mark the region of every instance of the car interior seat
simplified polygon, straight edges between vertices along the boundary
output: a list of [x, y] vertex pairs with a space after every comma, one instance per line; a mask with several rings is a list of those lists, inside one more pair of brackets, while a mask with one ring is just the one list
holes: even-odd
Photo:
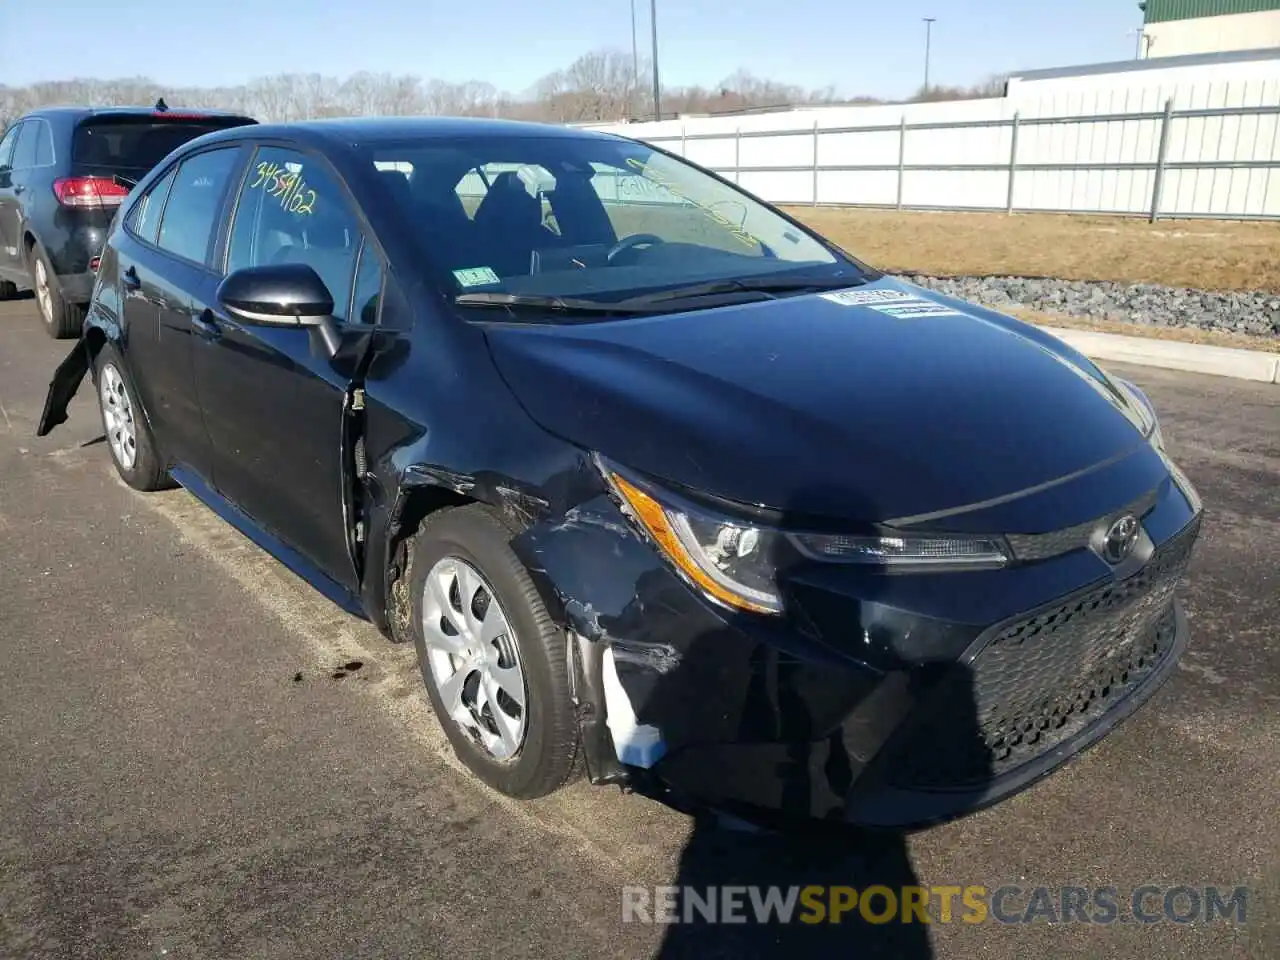
[[533, 251], [545, 245], [553, 236], [543, 228], [543, 210], [540, 200], [531, 195], [514, 171], [507, 171], [495, 177], [476, 211], [474, 224], [483, 237], [491, 262], [487, 264], [501, 276], [529, 274]]

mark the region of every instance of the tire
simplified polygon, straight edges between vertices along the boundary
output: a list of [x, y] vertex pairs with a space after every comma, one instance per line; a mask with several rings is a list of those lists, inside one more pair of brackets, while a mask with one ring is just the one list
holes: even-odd
[[0, 301], [12, 299], [17, 296], [18, 292], [17, 285], [11, 281], [0, 280]]
[[[415, 648], [430, 701], [458, 758], [482, 781], [507, 796], [528, 800], [554, 792], [568, 781], [577, 767], [579, 736], [569, 688], [565, 637], [549, 615], [528, 574], [508, 545], [513, 533], [491, 508], [477, 504], [441, 510], [428, 516], [412, 543], [409, 575]], [[496, 610], [509, 629], [490, 638], [490, 643], [468, 643], [466, 634], [456, 633], [456, 643], [488, 658], [457, 668], [461, 656], [451, 656], [440, 644], [447, 631], [427, 627], [427, 615], [443, 626], [458, 622], [480, 626], [471, 636], [502, 625], [489, 619]], [[519, 710], [507, 690], [516, 688], [512, 666], [522, 675], [524, 698]], [[470, 621], [460, 611], [464, 593], [475, 603]], [[501, 710], [508, 739], [499, 737], [495, 708]], [[511, 725], [518, 722], [523, 732], [518, 737]], [[447, 617], [442, 602], [450, 603]], [[469, 578], [467, 568], [479, 578]]]
[[38, 309], [46, 331], [53, 339], [68, 339], [80, 336], [85, 312], [80, 305], [67, 302], [63, 297], [57, 276], [39, 243], [35, 243], [30, 250], [29, 257], [33, 291], [35, 295]]
[[132, 384], [127, 375], [119, 353], [113, 344], [105, 342], [98, 353], [95, 363], [95, 381], [104, 430], [112, 461], [122, 480], [136, 490], [147, 492], [169, 488], [174, 485], [166, 471]]

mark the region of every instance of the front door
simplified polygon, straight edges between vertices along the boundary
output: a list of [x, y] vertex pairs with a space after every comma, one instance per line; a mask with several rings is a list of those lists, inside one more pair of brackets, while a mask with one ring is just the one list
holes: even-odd
[[[339, 584], [352, 589], [358, 586], [350, 556], [343, 507], [341, 443], [349, 367], [331, 362], [314, 331], [255, 325], [236, 320], [217, 305], [210, 290], [206, 318], [217, 334], [197, 344], [194, 354], [198, 388], [214, 453], [213, 481], [218, 491], [278, 538], [301, 553]], [[336, 319], [348, 323], [361, 323], [362, 306], [381, 291], [383, 272], [381, 260], [371, 244], [366, 247], [364, 233], [337, 176], [317, 156], [281, 147], [263, 146], [252, 159], [229, 232], [226, 271], [287, 261], [306, 263], [316, 270], [334, 298]]]

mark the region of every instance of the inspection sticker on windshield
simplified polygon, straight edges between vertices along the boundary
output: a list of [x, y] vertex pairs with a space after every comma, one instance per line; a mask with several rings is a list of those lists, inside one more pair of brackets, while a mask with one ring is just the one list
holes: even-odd
[[499, 283], [501, 278], [490, 268], [486, 266], [454, 270], [453, 275], [461, 287], [472, 287]]
[[902, 291], [887, 289], [883, 290], [849, 290], [820, 294], [824, 299], [844, 305], [866, 307], [899, 319], [908, 319], [943, 316], [962, 316], [960, 312], [951, 307]]

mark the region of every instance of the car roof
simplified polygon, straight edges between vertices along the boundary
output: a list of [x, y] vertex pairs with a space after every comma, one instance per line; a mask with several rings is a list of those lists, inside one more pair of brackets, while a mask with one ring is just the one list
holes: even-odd
[[404, 140], [475, 138], [505, 139], [534, 137], [547, 138], [619, 140], [614, 135], [544, 123], [482, 118], [450, 117], [354, 117], [312, 120], [273, 124], [265, 123], [212, 133], [200, 139], [203, 144], [219, 139], [268, 138], [294, 139], [314, 144], [353, 145]]
[[36, 108], [26, 112], [20, 119], [41, 117], [56, 118], [81, 119], [96, 116], [153, 116], [159, 118], [168, 116], [177, 119], [191, 119], [200, 117], [238, 119], [252, 119], [246, 114], [234, 111], [197, 108], [173, 108], [158, 112], [154, 107], [141, 106], [89, 107], [79, 106], [49, 106]]

